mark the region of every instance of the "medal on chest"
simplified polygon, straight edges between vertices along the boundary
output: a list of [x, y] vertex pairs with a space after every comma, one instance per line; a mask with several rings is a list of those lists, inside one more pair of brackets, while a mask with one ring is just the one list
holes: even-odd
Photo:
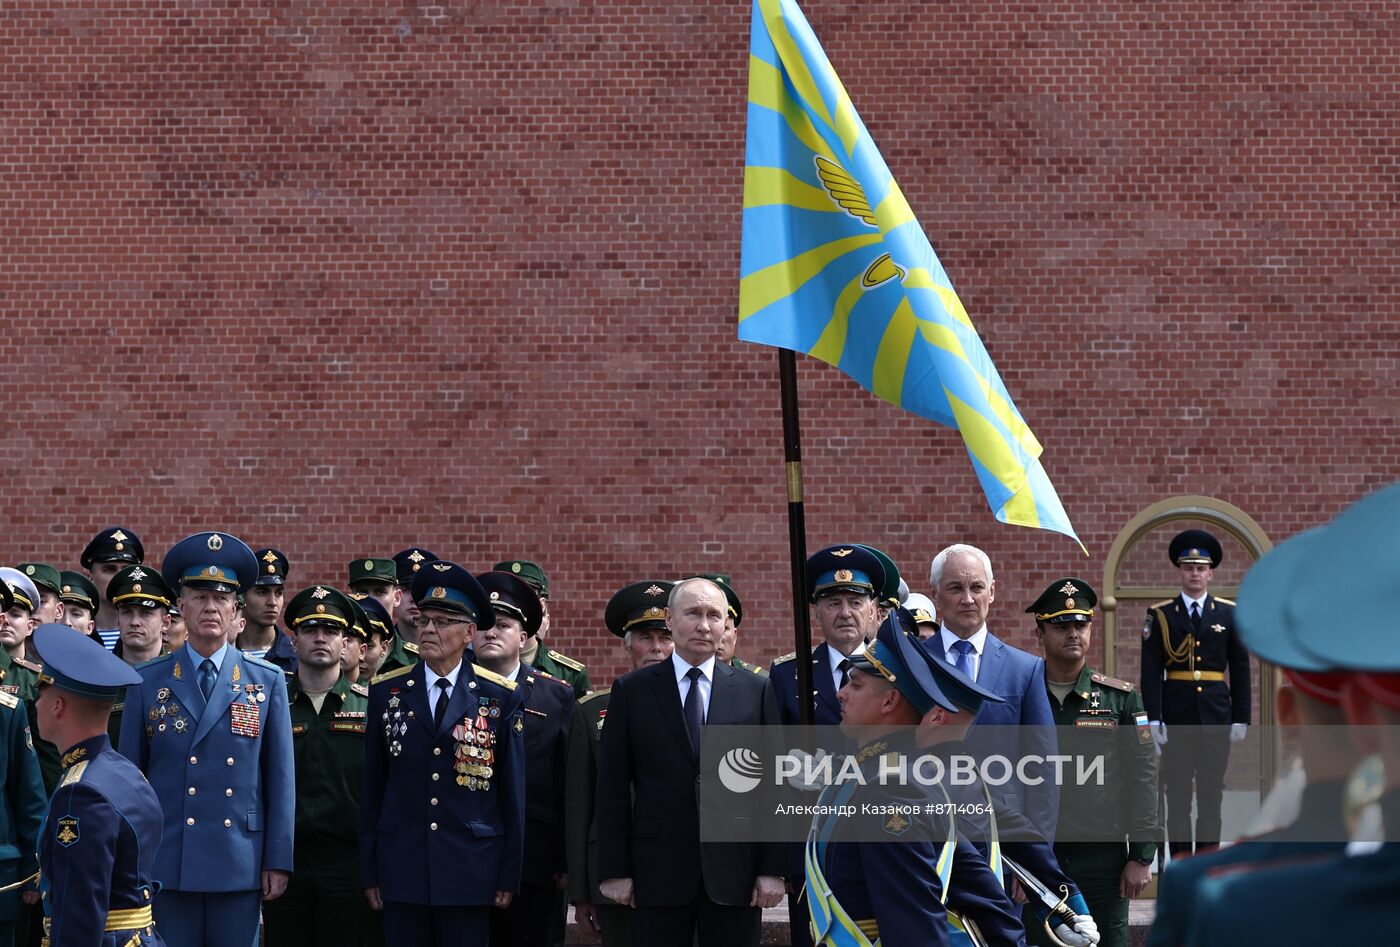
[[383, 729], [387, 750], [391, 756], [398, 757], [402, 752], [402, 739], [407, 731], [407, 715], [400, 698], [398, 688], [393, 688], [383, 719]]
[[495, 728], [492, 722], [500, 717], [500, 708], [498, 699], [478, 696], [478, 707], [476, 713], [468, 715], [454, 727], [456, 781], [458, 785], [473, 791], [489, 790], [494, 771]]

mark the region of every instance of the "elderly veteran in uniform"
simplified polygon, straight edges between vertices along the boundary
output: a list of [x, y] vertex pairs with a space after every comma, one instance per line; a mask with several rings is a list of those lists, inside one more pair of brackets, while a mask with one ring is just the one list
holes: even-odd
[[[1088, 665], [1097, 594], [1083, 578], [1055, 579], [1026, 611], [1034, 616], [1037, 639], [1044, 653], [1046, 683], [1052, 714], [1059, 730], [1059, 752], [1087, 761], [1103, 759], [1106, 772], [1102, 783], [1061, 786], [1056, 859], [1081, 890], [1106, 947], [1128, 947], [1128, 900], [1138, 896], [1151, 880], [1150, 866], [1156, 854], [1157, 814], [1156, 755], [1140, 695], [1132, 684], [1100, 673]], [[1038, 926], [1030, 931], [1035, 943], [1050, 944]]]
[[88, 577], [78, 572], [65, 570], [60, 573], [60, 601], [62, 605], [62, 613], [59, 622], [86, 635], [91, 635], [101, 644], [101, 638], [95, 634], [95, 620], [100, 596], [95, 586]]
[[[600, 894], [597, 866], [597, 832], [594, 818], [598, 754], [609, 705], [610, 690], [594, 691], [580, 701], [581, 719], [570, 733], [567, 769], [568, 792], [565, 799], [565, 824], [568, 890], [568, 900], [574, 905], [577, 922], [584, 930], [601, 936], [604, 947], [628, 947], [631, 943], [631, 908], [619, 905]], [[621, 640], [632, 670], [668, 661], [675, 645], [665, 621], [665, 604], [674, 583], [663, 580], [645, 580], [630, 584], [615, 592], [606, 605], [604, 617], [607, 629]]]
[[106, 586], [114, 575], [126, 566], [144, 564], [144, 548], [138, 536], [128, 528], [117, 526], [102, 530], [92, 538], [81, 553], [80, 564], [87, 572], [98, 591], [98, 608], [94, 630], [106, 648], [112, 649], [119, 637], [116, 612], [106, 600]]
[[1161, 752], [1161, 780], [1167, 807], [1167, 839], [1173, 857], [1193, 851], [1191, 815], [1193, 794], [1196, 808], [1195, 849], [1216, 847], [1220, 840], [1222, 799], [1231, 743], [1244, 739], [1250, 719], [1251, 686], [1248, 654], [1235, 632], [1235, 603], [1209, 594], [1208, 586], [1224, 555], [1217, 539], [1205, 530], [1183, 530], [1171, 541], [1167, 555], [1180, 572], [1181, 594], [1149, 607], [1143, 630], [1141, 687], [1150, 725]]
[[550, 593], [549, 579], [540, 565], [529, 560], [517, 559], [498, 562], [493, 567], [494, 571], [508, 572], [526, 581], [535, 591], [541, 602], [543, 613], [540, 631], [528, 642], [522, 654], [524, 663], [572, 685], [577, 698], [582, 699], [592, 689], [584, 663], [546, 646], [545, 639], [551, 627], [549, 607]]
[[491, 932], [493, 944], [520, 947], [563, 946], [567, 908], [563, 888], [566, 876], [564, 821], [567, 749], [572, 730], [579, 722], [577, 702], [571, 685], [523, 665], [520, 656], [525, 641], [537, 632], [542, 615], [539, 599], [530, 585], [511, 573], [489, 572], [477, 576], [495, 611], [495, 624], [477, 629], [473, 644], [476, 664], [516, 683], [524, 695], [524, 743], [526, 755], [526, 819], [521, 890], [507, 909], [492, 909]]
[[464, 660], [467, 646], [483, 623], [495, 623], [492, 603], [476, 578], [458, 564], [436, 560], [414, 577], [411, 591], [419, 607], [420, 663], [380, 675], [371, 681], [360, 827], [361, 882], [371, 907], [384, 912], [385, 940], [390, 947], [467, 947], [489, 943], [490, 907], [506, 908], [520, 888], [525, 820], [524, 697], [516, 683]]
[[1386, 943], [1400, 924], [1400, 792], [1400, 640], [1394, 628], [1400, 606], [1400, 563], [1395, 554], [1395, 538], [1400, 528], [1400, 486], [1386, 487], [1349, 507], [1329, 524], [1281, 543], [1254, 566], [1240, 590], [1239, 625], [1250, 629], [1244, 641], [1264, 658], [1307, 673], [1309, 684], [1338, 689], [1356, 756], [1378, 753], [1385, 773], [1377, 800], [1385, 842], [1239, 864], [1210, 873], [1200, 884], [1197, 911], [1185, 943], [1201, 945], [1256, 943], [1322, 944]]
[[[31, 707], [27, 707], [15, 693], [0, 690], [0, 777], [7, 790], [0, 804], [0, 885], [19, 887], [0, 894], [0, 947], [11, 947], [15, 942], [21, 907], [21, 889], [26, 912], [33, 912], [39, 894], [32, 884], [21, 883], [27, 876], [32, 883], [35, 866], [34, 853], [39, 842], [40, 823], [43, 816], [46, 793], [33, 747], [34, 736], [30, 724]], [[11, 602], [9, 585], [0, 582], [0, 611], [8, 610]]]
[[298, 671], [288, 677], [288, 693], [297, 790], [293, 873], [284, 896], [263, 906], [267, 947], [338, 947], [364, 943], [367, 931], [380, 925], [380, 917], [369, 911], [359, 884], [358, 837], [355, 820], [362, 787], [368, 689], [351, 683], [342, 673], [340, 653], [353, 632], [354, 602], [333, 587], [315, 586], [300, 592], [286, 604], [285, 617], [294, 637]]
[[119, 750], [145, 773], [160, 801], [166, 822], [154, 872], [162, 887], [155, 900], [156, 919], [170, 945], [200, 944], [209, 947], [248, 947], [257, 933], [261, 900], [275, 900], [284, 890], [291, 870], [295, 798], [291, 730], [283, 671], [268, 662], [242, 654], [228, 643], [238, 594], [249, 587], [257, 574], [257, 561], [248, 545], [226, 532], [201, 532], [180, 540], [165, 556], [161, 572], [168, 585], [179, 590], [178, 603], [189, 627], [186, 645], [135, 669], [143, 681], [127, 691]]
[[[45, 914], [45, 944], [54, 947], [150, 947], [167, 943], [154, 927], [152, 900], [158, 887], [154, 861], [161, 842], [162, 814], [155, 792], [136, 767], [113, 749], [105, 731], [112, 704], [129, 687], [141, 683], [136, 671], [96, 643], [59, 624], [46, 624], [35, 630], [35, 644], [44, 661], [39, 683], [39, 724], [44, 736], [63, 749], [63, 775], [50, 803], [38, 845]], [[30, 778], [31, 792], [37, 791], [37, 778]]]
[[697, 576], [711, 580], [721, 587], [728, 602], [728, 614], [724, 631], [716, 650], [718, 660], [738, 669], [766, 675], [766, 670], [757, 665], [745, 661], [737, 656], [736, 652], [738, 629], [743, 619], [743, 608], [741, 600], [732, 585], [731, 577], [724, 573], [698, 573]]

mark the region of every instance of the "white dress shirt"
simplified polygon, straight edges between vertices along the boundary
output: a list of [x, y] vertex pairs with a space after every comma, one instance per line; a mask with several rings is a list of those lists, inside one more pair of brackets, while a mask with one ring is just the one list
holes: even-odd
[[1183, 590], [1180, 596], [1186, 608], [1186, 613], [1189, 618], [1191, 615], [1191, 608], [1193, 604], [1197, 605], [1199, 615], [1204, 615], [1204, 607], [1206, 595], [1202, 595], [1200, 599], [1194, 599], [1190, 597]]
[[[985, 624], [967, 640], [972, 644], [973, 649], [969, 656], [971, 664], [971, 677], [975, 683], [980, 675], [981, 661], [988, 633]], [[954, 643], [961, 639], [944, 625], [940, 625], [939, 637], [947, 662], [956, 666], [958, 653], [953, 647]]]
[[866, 644], [863, 640], [857, 646], [850, 656], [844, 656], [836, 649], [828, 644], [827, 656], [829, 661], [833, 684], [833, 692], [839, 692], [841, 688], [841, 674], [840, 663], [856, 655], [863, 654], [866, 648]]
[[425, 683], [428, 687], [429, 709], [435, 713], [438, 699], [437, 680], [446, 680], [445, 699], [450, 700], [458, 679], [462, 666], [461, 661], [446, 675], [439, 675], [428, 666], [426, 662], [422, 662], [425, 675]]
[[[697, 683], [700, 689], [703, 718], [707, 720], [712, 688], [715, 658], [713, 655], [698, 666], [702, 674]], [[677, 653], [673, 651], [671, 659], [677, 682], [681, 704], [683, 709], [692, 683], [687, 675], [692, 666]]]

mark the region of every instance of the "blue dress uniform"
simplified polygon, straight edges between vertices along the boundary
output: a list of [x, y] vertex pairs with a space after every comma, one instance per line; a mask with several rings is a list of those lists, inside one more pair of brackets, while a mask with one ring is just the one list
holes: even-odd
[[[248, 947], [257, 933], [263, 870], [292, 871], [295, 802], [293, 749], [287, 691], [282, 670], [226, 644], [211, 656], [217, 670], [207, 702], [200, 687], [198, 669], [204, 659], [189, 643], [172, 653], [153, 660], [136, 669], [143, 682], [127, 691], [119, 750], [147, 775], [164, 811], [164, 835], [154, 868], [163, 888], [156, 902], [156, 918], [171, 945], [202, 944], [211, 947]], [[167, 583], [230, 592], [247, 589], [256, 573], [256, 560], [248, 546], [228, 534], [202, 533], [183, 540], [169, 551], [162, 566]]]
[[[0, 884], [10, 885], [32, 875], [36, 868], [34, 854], [37, 845], [44, 806], [44, 790], [37, 761], [32, 745], [33, 740], [25, 707], [17, 697], [0, 691], [0, 773], [5, 789], [3, 805], [0, 805]], [[13, 945], [21, 904], [19, 891], [0, 893], [0, 946]]]
[[[391, 947], [472, 947], [488, 943], [489, 913], [497, 891], [520, 891], [525, 817], [525, 779], [523, 694], [514, 683], [463, 660], [441, 723], [434, 727], [424, 663], [382, 674], [371, 681], [366, 727], [364, 781], [360, 817], [361, 883], [367, 888], [378, 887], [385, 906], [385, 941]], [[413, 594], [420, 607], [456, 610], [474, 622], [494, 621], [491, 604], [477, 580], [459, 565], [437, 561], [414, 578]]]
[[[45, 916], [45, 944], [51, 947], [148, 947], [165, 944], [153, 927], [152, 900], [158, 887], [152, 870], [161, 835], [161, 811], [155, 793], [136, 767], [112, 749], [107, 735], [101, 731], [77, 742], [62, 754], [63, 772], [46, 814], [38, 845]], [[134, 670], [96, 643], [64, 626], [49, 623], [36, 630], [33, 642], [45, 659], [39, 686], [54, 687], [84, 699], [110, 703], [138, 678]]]

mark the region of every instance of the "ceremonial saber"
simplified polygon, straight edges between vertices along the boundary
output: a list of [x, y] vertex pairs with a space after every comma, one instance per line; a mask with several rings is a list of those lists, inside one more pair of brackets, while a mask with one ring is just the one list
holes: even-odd
[[1050, 921], [1057, 916], [1072, 930], [1074, 913], [1067, 905], [1069, 891], [1066, 885], [1060, 885], [1062, 894], [1058, 897], [1028, 871], [1013, 860], [1003, 854], [1002, 863], [1008, 867], [1023, 886], [1027, 889], [1050, 911], [1043, 924], [1045, 931], [1050, 940], [1061, 947], [1072, 947], [1068, 943], [1057, 936], [1052, 929]]

